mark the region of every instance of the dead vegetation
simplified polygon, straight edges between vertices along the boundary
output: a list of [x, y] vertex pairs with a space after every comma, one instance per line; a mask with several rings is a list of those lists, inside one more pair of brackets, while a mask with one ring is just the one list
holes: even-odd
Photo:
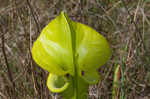
[[31, 52], [32, 45], [33, 43], [39, 35], [41, 30], [45, 26], [63, 10], [65, 10], [72, 19], [90, 26], [106, 37], [110, 44], [112, 49], [112, 56], [110, 61], [104, 66], [99, 70], [101, 76], [99, 84], [89, 87], [89, 99], [111, 99], [112, 95], [112, 87], [114, 71], [114, 67], [117, 65], [121, 65], [121, 72], [120, 83], [118, 91], [118, 99], [149, 99], [150, 93], [150, 68], [149, 70], [150, 62], [150, 8], [150, 0], [0, 0], [0, 99], [54, 99], [59, 95], [50, 93], [46, 86], [46, 81], [48, 72], [43, 70], [36, 65], [32, 59]]

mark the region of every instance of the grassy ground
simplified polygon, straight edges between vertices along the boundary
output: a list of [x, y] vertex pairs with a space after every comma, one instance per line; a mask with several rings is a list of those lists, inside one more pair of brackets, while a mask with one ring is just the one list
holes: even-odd
[[120, 72], [118, 72], [118, 82], [119, 82], [117, 90], [116, 89], [115, 99], [150, 99], [150, 57], [150, 9], [150, 0], [0, 0], [0, 99], [52, 99], [57, 98], [57, 94], [50, 93], [46, 86], [46, 81], [48, 73], [37, 66], [32, 59], [30, 51], [33, 43], [39, 35], [41, 30], [45, 26], [63, 10], [67, 11], [67, 12], [71, 19], [88, 25], [95, 29], [100, 33], [106, 37], [110, 44], [112, 49], [112, 56], [109, 62], [104, 66], [99, 69], [101, 77], [98, 85], [90, 86], [89, 91], [89, 99], [111, 99], [112, 97], [114, 71], [116, 66], [120, 66]]

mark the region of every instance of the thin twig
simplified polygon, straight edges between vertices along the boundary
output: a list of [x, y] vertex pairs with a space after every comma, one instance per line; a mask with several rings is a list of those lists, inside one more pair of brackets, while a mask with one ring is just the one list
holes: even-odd
[[15, 83], [13, 81], [12, 73], [10, 69], [10, 68], [7, 57], [5, 50], [6, 52], [5, 45], [5, 39], [4, 35], [1, 37], [2, 41], [2, 51], [4, 56], [6, 67], [7, 65], [7, 71], [10, 82], [11, 80], [13, 91], [15, 91]]
[[[29, 9], [29, 14], [32, 14], [32, 16], [31, 16], [29, 16], [30, 24], [30, 29], [29, 36], [30, 34], [29, 45], [29, 49], [28, 47], [29, 51], [30, 63], [32, 75], [32, 79], [34, 86], [35, 94], [40, 96], [40, 92], [38, 86], [38, 82], [36, 81], [35, 74], [35, 68], [33, 66], [33, 62], [31, 50], [32, 48], [32, 34], [31, 36], [32, 30], [32, 17], [33, 17], [34, 21], [37, 22], [34, 16], [33, 16], [33, 11], [30, 4], [28, 0], [27, 0], [29, 7], [30, 11]], [[38, 27], [38, 32], [39, 32], [39, 28]], [[38, 22], [37, 25], [38, 26]]]
[[30, 9], [31, 14], [35, 22], [37, 28], [37, 32], [40, 33], [40, 27], [38, 23], [38, 21], [35, 16], [36, 15], [37, 16], [30, 3], [29, 0], [26, 0], [28, 5]]
[[[107, 11], [106, 12], [106, 13], [110, 13], [112, 11], [116, 8], [117, 8], [117, 6], [122, 2], [120, 1], [116, 2], [118, 3], [113, 4], [113, 6]], [[105, 16], [104, 14], [103, 18]]]
[[17, 9], [21, 8], [24, 4], [25, 6], [25, 0], [19, 0], [21, 1], [17, 0], [16, 5], [17, 3], [17, 6], [13, 4], [11, 4], [8, 6], [4, 8], [1, 8], [0, 10], [0, 14], [3, 15], [7, 14], [12, 11], [13, 11], [14, 8]]
[[[0, 96], [4, 97], [2, 98], [5, 99], [9, 99], [1, 92], [0, 91]], [[0, 99], [1, 99], [1, 98], [0, 97]]]
[[[109, 16], [107, 12], [104, 8], [100, 1], [98, 2], [99, 1], [95, 1], [99, 4], [99, 8], [101, 8], [101, 9], [105, 14], [106, 18], [111, 21], [111, 22], [114, 26], [116, 30], [120, 32], [120, 31], [114, 20]], [[103, 14], [103, 16], [104, 16], [104, 15]]]
[[144, 13], [144, 11], [141, 7], [140, 10], [142, 13], [144, 20], [144, 22], [145, 20], [150, 27], [150, 21]]
[[146, 47], [142, 37], [142, 34], [139, 29], [137, 25], [132, 17], [132, 16], [126, 5], [125, 1], [123, 0], [122, 0], [122, 4], [123, 4], [130, 18], [132, 23], [134, 24], [136, 31], [138, 34], [142, 42], [144, 50], [146, 51]]
[[[0, 15], [0, 27], [1, 31], [0, 38], [4, 35], [7, 34], [3, 32], [3, 30], [2, 25], [3, 27], [6, 26], [5, 21], [5, 20], [4, 16]], [[6, 28], [5, 29], [6, 31]]]

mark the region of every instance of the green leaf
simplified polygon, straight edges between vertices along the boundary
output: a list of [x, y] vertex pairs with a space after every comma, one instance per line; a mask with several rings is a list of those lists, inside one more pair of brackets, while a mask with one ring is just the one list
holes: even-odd
[[97, 83], [99, 79], [99, 75], [97, 71], [98, 68], [106, 63], [106, 61], [110, 58], [111, 52], [109, 45], [105, 38], [97, 32], [91, 28], [83, 24], [70, 20], [68, 16], [63, 12], [62, 13], [49, 23], [42, 31], [40, 35], [36, 41], [34, 43], [32, 50], [32, 54], [33, 58], [38, 65], [49, 72], [50, 74], [47, 81], [48, 88], [53, 92], [61, 92], [63, 99], [87, 99], [88, 95], [88, 85]]

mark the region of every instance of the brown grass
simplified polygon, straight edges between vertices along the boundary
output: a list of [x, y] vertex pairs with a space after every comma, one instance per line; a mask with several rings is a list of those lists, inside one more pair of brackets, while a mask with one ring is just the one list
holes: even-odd
[[58, 95], [52, 93], [47, 89], [46, 82], [47, 77], [48, 73], [36, 65], [32, 59], [31, 52], [32, 45], [33, 43], [39, 35], [41, 30], [45, 26], [63, 10], [67, 11], [67, 12], [71, 19], [88, 25], [95, 29], [99, 32], [106, 37], [110, 44], [112, 49], [112, 56], [110, 61], [104, 66], [100, 70], [101, 79], [98, 85], [90, 86], [89, 91], [89, 99], [112, 99], [112, 86], [113, 82], [114, 66], [117, 64], [121, 66], [121, 75], [118, 99], [149, 99], [150, 93], [150, 68], [149, 70], [150, 62], [150, 8], [150, 2], [147, 0], [20, 0], [0, 0], [0, 99], [53, 99]]

